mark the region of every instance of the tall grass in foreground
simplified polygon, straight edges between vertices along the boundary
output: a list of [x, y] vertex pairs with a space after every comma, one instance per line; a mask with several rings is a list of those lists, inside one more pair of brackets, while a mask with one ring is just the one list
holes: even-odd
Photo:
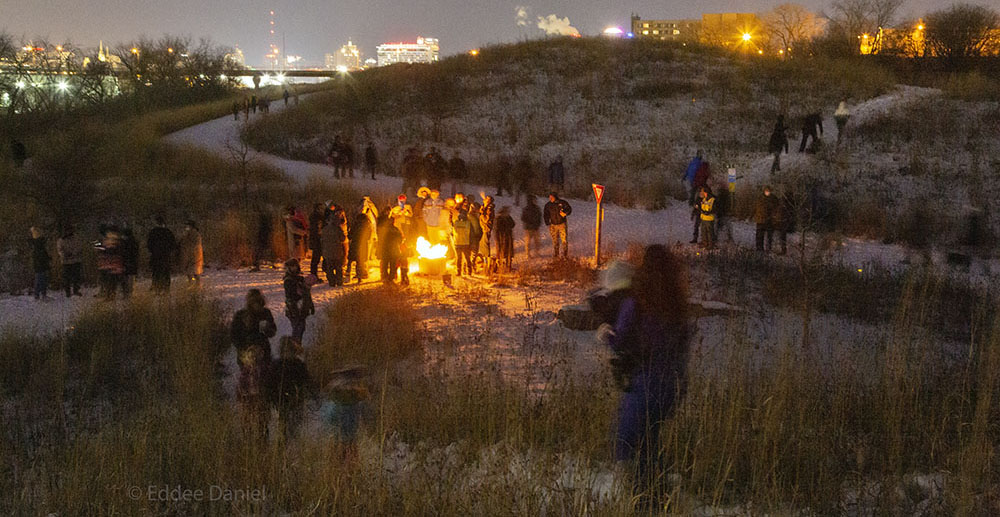
[[[364, 365], [371, 373], [373, 424], [362, 430], [356, 462], [331, 435], [307, 433], [287, 446], [248, 437], [212, 369], [225, 343], [226, 316], [215, 304], [196, 297], [100, 306], [83, 315], [64, 336], [48, 340], [16, 336], [0, 338], [0, 396], [4, 397], [0, 471], [0, 513], [57, 513], [62, 515], [145, 514], [357, 514], [510, 515], [563, 514], [632, 515], [626, 479], [609, 459], [615, 395], [608, 373], [562, 377], [541, 393], [506, 377], [487, 359], [466, 363], [467, 369], [442, 368], [421, 352], [433, 342], [420, 327], [419, 314], [406, 291], [380, 288], [345, 294], [322, 315], [320, 335], [307, 360], [317, 378], [341, 366]], [[656, 497], [675, 515], [722, 506], [753, 514], [785, 510], [827, 515], [844, 513], [901, 514], [917, 513], [981, 515], [997, 512], [997, 393], [1000, 368], [1000, 333], [976, 333], [969, 353], [955, 361], [928, 329], [926, 283], [909, 282], [891, 323], [891, 339], [854, 363], [823, 366], [796, 346], [776, 346], [777, 361], [758, 361], [740, 315], [718, 325], [731, 351], [728, 362], [707, 368], [694, 362], [688, 396], [664, 431], [665, 474], [672, 474]], [[229, 501], [161, 500], [157, 489], [177, 487], [209, 491], [213, 487], [264, 489], [263, 497]], [[569, 347], [540, 347], [550, 368], [564, 368]], [[463, 343], [435, 343], [460, 362]], [[463, 318], [459, 310], [445, 316]]]

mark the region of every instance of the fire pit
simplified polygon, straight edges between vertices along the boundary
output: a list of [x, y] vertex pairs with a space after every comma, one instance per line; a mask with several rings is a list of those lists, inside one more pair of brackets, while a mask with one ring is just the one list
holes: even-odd
[[417, 272], [423, 275], [434, 276], [443, 276], [446, 272], [446, 257], [448, 249], [446, 245], [440, 244], [432, 244], [423, 237], [418, 237], [416, 247], [418, 255], [417, 266]]

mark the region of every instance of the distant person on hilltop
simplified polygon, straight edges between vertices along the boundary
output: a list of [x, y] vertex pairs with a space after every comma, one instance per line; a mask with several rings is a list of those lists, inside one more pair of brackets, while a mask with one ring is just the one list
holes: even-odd
[[812, 137], [812, 146], [810, 149], [815, 150], [818, 144], [818, 138], [823, 135], [822, 115], [818, 111], [807, 115], [803, 121], [802, 134], [802, 139], [800, 144], [799, 153], [806, 152], [808, 139]]
[[530, 191], [534, 178], [531, 157], [526, 154], [522, 154], [517, 160], [514, 166], [513, 174], [514, 178], [514, 206], [520, 206], [520, 200], [522, 195]]
[[376, 180], [375, 176], [378, 160], [376, 150], [373, 143], [369, 142], [365, 150], [365, 165], [366, 171], [370, 176], [372, 180]]
[[837, 128], [837, 144], [840, 144], [844, 134], [846, 126], [851, 114], [847, 106], [846, 101], [841, 101], [836, 110], [834, 116]]
[[774, 158], [771, 170], [772, 173], [780, 170], [780, 158], [782, 151], [788, 154], [789, 150], [787, 131], [788, 129], [785, 124], [784, 115], [779, 115], [776, 122], [770, 137], [768, 148], [768, 152], [773, 154]]
[[689, 163], [682, 177], [682, 179], [686, 184], [688, 191], [688, 201], [689, 205], [694, 203], [697, 190], [695, 186], [695, 177], [702, 163], [703, 155], [703, 151], [698, 149], [694, 158]]
[[569, 203], [559, 197], [557, 193], [553, 191], [549, 195], [549, 202], [543, 207], [544, 223], [548, 226], [554, 249], [553, 260], [559, 257], [561, 245], [563, 258], [568, 258], [568, 217], [572, 212], [572, 208]]
[[771, 252], [773, 241], [773, 236], [777, 214], [779, 200], [773, 195], [769, 186], [765, 186], [762, 191], [755, 201], [753, 215], [753, 220], [755, 224], [755, 242], [757, 251], [762, 251]]
[[468, 176], [467, 166], [459, 151], [455, 151], [447, 166], [448, 170], [448, 176], [451, 181], [451, 191], [450, 195], [453, 197], [458, 193], [464, 191], [464, 183]]
[[558, 193], [562, 193], [564, 190], [565, 176], [565, 170], [562, 155], [558, 155], [548, 168], [548, 172], [550, 189]]

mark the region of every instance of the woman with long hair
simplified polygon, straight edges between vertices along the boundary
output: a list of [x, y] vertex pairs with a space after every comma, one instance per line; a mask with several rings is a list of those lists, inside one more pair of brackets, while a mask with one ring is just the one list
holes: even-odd
[[648, 489], [657, 473], [655, 467], [660, 452], [659, 435], [662, 422], [671, 417], [685, 390], [685, 378], [688, 355], [690, 330], [687, 306], [688, 290], [685, 265], [663, 245], [652, 245], [646, 248], [642, 262], [633, 277], [631, 295], [622, 301], [609, 343], [615, 353], [616, 377], [622, 379], [624, 393], [619, 406], [617, 438], [615, 444], [615, 456], [618, 461], [634, 462], [638, 485], [643, 489]]

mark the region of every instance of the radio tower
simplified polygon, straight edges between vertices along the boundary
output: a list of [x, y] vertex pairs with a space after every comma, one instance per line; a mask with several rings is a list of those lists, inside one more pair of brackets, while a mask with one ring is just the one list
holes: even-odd
[[277, 43], [275, 16], [275, 10], [269, 10], [269, 23], [268, 46], [269, 53], [265, 55], [265, 62], [273, 70], [278, 69], [281, 55], [281, 51]]

